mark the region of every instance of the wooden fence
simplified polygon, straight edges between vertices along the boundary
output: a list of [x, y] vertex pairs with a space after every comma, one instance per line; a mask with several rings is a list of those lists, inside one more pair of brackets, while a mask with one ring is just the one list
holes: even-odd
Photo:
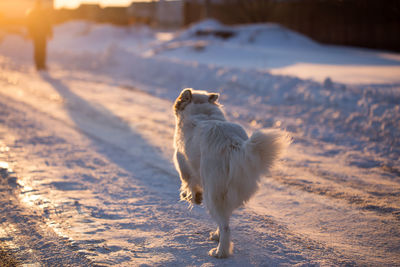
[[206, 15], [227, 24], [237, 24], [267, 22], [274, 22], [306, 35], [315, 40], [322, 43], [364, 47], [400, 51], [400, 0], [298, 0], [287, 1], [265, 0], [225, 0], [218, 4], [210, 3], [206, 6], [200, 2], [186, 2], [184, 9], [184, 20], [186, 25], [204, 19]]

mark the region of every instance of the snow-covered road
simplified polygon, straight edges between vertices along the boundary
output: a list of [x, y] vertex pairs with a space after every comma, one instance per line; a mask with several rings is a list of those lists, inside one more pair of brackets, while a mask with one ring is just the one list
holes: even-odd
[[[12, 247], [19, 247], [21, 255], [31, 248], [35, 257], [26, 257], [42, 263], [51, 262], [59, 252], [65, 257], [72, 251], [83, 264], [88, 259], [97, 264], [202, 265], [221, 264], [243, 266], [247, 265], [340, 264], [396, 264], [399, 240], [398, 211], [398, 179], [383, 176], [377, 181], [377, 173], [368, 174], [353, 166], [346, 166], [326, 151], [341, 149], [324, 144], [319, 148], [312, 148], [315, 144], [293, 146], [282, 169], [274, 174], [274, 178], [265, 180], [260, 192], [250, 204], [233, 216], [233, 238], [236, 245], [234, 257], [222, 262], [208, 257], [206, 252], [215, 245], [206, 238], [214, 226], [205, 211], [197, 207], [190, 211], [185, 203], [178, 203], [179, 180], [171, 164], [173, 124], [170, 101], [153, 96], [139, 89], [125, 88], [87, 80], [66, 78], [59, 74], [8, 71], [7, 77], [13, 77], [11, 82], [2, 81], [0, 104], [2, 125], [1, 138], [4, 152], [2, 160], [8, 162], [15, 173], [19, 186], [13, 186], [17, 197], [9, 204], [19, 207], [5, 206], [7, 219], [3, 220], [3, 238]], [[19, 245], [32, 238], [30, 234], [17, 234], [15, 239], [10, 237], [14, 228], [22, 227], [18, 223], [21, 208], [26, 209], [25, 220], [30, 219], [41, 229], [50, 229], [52, 240], [39, 240], [49, 247], [45, 250], [32, 241], [32, 247]], [[66, 249], [60, 251], [59, 239], [68, 244]], [[17, 221], [16, 226], [10, 226], [10, 220]], [[58, 263], [65, 261], [61, 256]]]
[[[15, 47], [22, 48], [20, 55], [11, 53], [0, 55], [0, 221], [0, 245], [12, 250], [21, 263], [46, 265], [153, 266], [219, 266], [366, 265], [399, 266], [400, 240], [400, 124], [400, 85], [393, 83], [382, 85], [345, 85], [326, 80], [323, 84], [293, 77], [275, 75], [258, 70], [188, 62], [181, 58], [145, 54], [143, 48], [155, 41], [146, 30], [131, 29], [137, 38], [131, 40], [136, 46], [97, 43], [92, 52], [59, 45], [63, 41], [81, 47], [79, 40], [62, 39], [62, 33], [50, 46], [50, 71], [36, 73], [28, 59], [30, 44], [17, 39]], [[235, 213], [232, 219], [232, 232], [235, 245], [234, 256], [225, 260], [210, 258], [206, 252], [216, 245], [207, 238], [215, 226], [204, 209], [196, 206], [191, 210], [178, 199], [179, 179], [171, 161], [174, 120], [171, 107], [174, 99], [184, 86], [218, 91], [229, 119], [242, 124], [250, 131], [263, 127], [287, 128], [295, 140], [281, 165], [263, 180], [259, 192], [247, 205]], [[105, 28], [113, 37], [126, 35], [121, 29]]]
[[[6, 160], [15, 173], [19, 186], [15, 189], [19, 198], [13, 201], [12, 205], [26, 204], [27, 218], [42, 224], [36, 227], [51, 228], [55, 240], [47, 241], [54, 245], [48, 245], [47, 256], [42, 255], [42, 247], [33, 246], [22, 250], [32, 249], [35, 261], [46, 263], [55, 261], [54, 257], [58, 253], [81, 252], [97, 264], [200, 265], [204, 263], [217, 264], [222, 262], [208, 257], [206, 251], [214, 245], [206, 239], [213, 226], [204, 210], [197, 208], [190, 211], [185, 203], [178, 203], [179, 181], [168, 158], [154, 148], [170, 146], [172, 134], [172, 118], [170, 114], [170, 103], [153, 97], [139, 91], [127, 92], [123, 89], [102, 86], [103, 93], [115, 90], [129, 98], [127, 108], [131, 110], [129, 118], [117, 117], [98, 102], [85, 100], [73, 92], [78, 91], [80, 86], [70, 81], [74, 89], [47, 74], [38, 77], [40, 86], [29, 92], [10, 87], [5, 89], [1, 98], [1, 120], [5, 122], [2, 128], [3, 147], [10, 147]], [[324, 256], [326, 248], [316, 242], [299, 236], [273, 221], [270, 217], [243, 209], [234, 219], [237, 256], [222, 263], [239, 266], [288, 263], [316, 263], [315, 259], [307, 255], [316, 253], [329, 262], [342, 262], [333, 255]], [[151, 144], [141, 136], [147, 127], [142, 125], [145, 118], [147, 124], [152, 120], [160, 139], [161, 146]], [[30, 233], [16, 235], [20, 240], [8, 239], [7, 243], [15, 247], [30, 238]], [[70, 249], [60, 252], [56, 238], [67, 237]], [[47, 93], [38, 89], [48, 87], [59, 92], [62, 98], [54, 97], [46, 98]], [[20, 211], [8, 208], [7, 213], [10, 219], [17, 220]], [[8, 218], [4, 223], [6, 237], [11, 233]], [[91, 90], [96, 84], [82, 83], [92, 88], [84, 91], [99, 94], [98, 90]], [[312, 252], [311, 246], [319, 248]]]

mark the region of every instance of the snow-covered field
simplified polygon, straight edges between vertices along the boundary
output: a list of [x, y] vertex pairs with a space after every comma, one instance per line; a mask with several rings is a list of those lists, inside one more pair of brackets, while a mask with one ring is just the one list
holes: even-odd
[[[138, 26], [123, 28], [79, 22], [66, 23], [55, 28], [54, 38], [49, 44], [49, 71], [38, 73], [33, 69], [31, 43], [19, 36], [3, 35], [0, 46], [0, 246], [11, 250], [21, 263], [57, 266], [62, 264], [77, 266], [97, 265], [102, 266], [238, 266], [347, 265], [400, 266], [400, 55], [387, 52], [321, 45], [305, 37], [274, 24], [227, 27], [212, 21], [205, 21], [183, 31], [169, 32]], [[215, 227], [203, 207], [188, 208], [187, 204], [178, 201], [179, 178], [172, 164], [172, 141], [174, 122], [171, 106], [178, 93], [185, 87], [219, 92], [228, 118], [245, 126], [249, 132], [266, 127], [286, 129], [295, 139], [281, 165], [264, 179], [258, 193], [247, 205], [235, 213], [232, 219], [232, 232], [235, 245], [234, 256], [225, 260], [210, 258], [206, 252], [216, 245], [207, 239], [210, 231]]]

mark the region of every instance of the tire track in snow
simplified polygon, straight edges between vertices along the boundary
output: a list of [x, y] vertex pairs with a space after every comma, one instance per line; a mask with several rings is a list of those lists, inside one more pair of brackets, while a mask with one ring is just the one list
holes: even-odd
[[[400, 203], [398, 200], [400, 196], [400, 186], [395, 183], [379, 187], [372, 187], [371, 184], [365, 184], [361, 181], [350, 181], [353, 179], [358, 177], [353, 177], [343, 174], [343, 182], [338, 182], [337, 179], [331, 179], [332, 177], [336, 177], [342, 174], [331, 172], [318, 168], [312, 168], [310, 167], [305, 175], [309, 177], [312, 176], [316, 176], [319, 178], [329, 180], [325, 183], [321, 183], [320, 180], [316, 182], [311, 181], [306, 178], [298, 177], [297, 175], [292, 177], [288, 176], [274, 176], [273, 178], [277, 181], [288, 186], [302, 190], [306, 192], [346, 201], [351, 205], [355, 205], [361, 209], [366, 210], [373, 211], [379, 214], [392, 215], [396, 220], [400, 220]], [[288, 167], [296, 168], [296, 166], [290, 166], [288, 163]]]
[[[7, 155], [7, 151], [2, 150], [0, 157], [0, 162], [3, 163], [0, 169], [0, 197], [2, 204], [0, 207], [0, 241], [1, 247], [5, 246], [10, 251], [15, 264], [26, 264], [34, 266], [92, 266], [93, 264], [69, 242], [67, 238], [62, 237], [55, 233], [52, 228], [47, 226], [44, 217], [37, 213], [30, 210], [20, 203], [20, 199], [17, 196], [22, 193], [18, 184], [16, 174], [4, 164], [13, 158]], [[5, 129], [0, 126], [0, 147], [7, 147], [4, 143]]]

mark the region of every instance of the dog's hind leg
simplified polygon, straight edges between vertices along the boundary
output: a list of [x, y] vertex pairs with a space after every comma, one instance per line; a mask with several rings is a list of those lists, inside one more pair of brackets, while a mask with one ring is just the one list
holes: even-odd
[[233, 243], [232, 245], [230, 234], [231, 236], [229, 225], [229, 215], [227, 216], [221, 215], [223, 216], [217, 216], [220, 217], [215, 219], [217, 219], [219, 235], [219, 243], [217, 247], [212, 249], [209, 251], [209, 255], [214, 257], [221, 258], [225, 258], [232, 254], [233, 250]]
[[219, 227], [217, 227], [216, 231], [210, 232], [210, 236], [209, 239], [215, 241], [219, 242], [220, 233], [219, 231]]

